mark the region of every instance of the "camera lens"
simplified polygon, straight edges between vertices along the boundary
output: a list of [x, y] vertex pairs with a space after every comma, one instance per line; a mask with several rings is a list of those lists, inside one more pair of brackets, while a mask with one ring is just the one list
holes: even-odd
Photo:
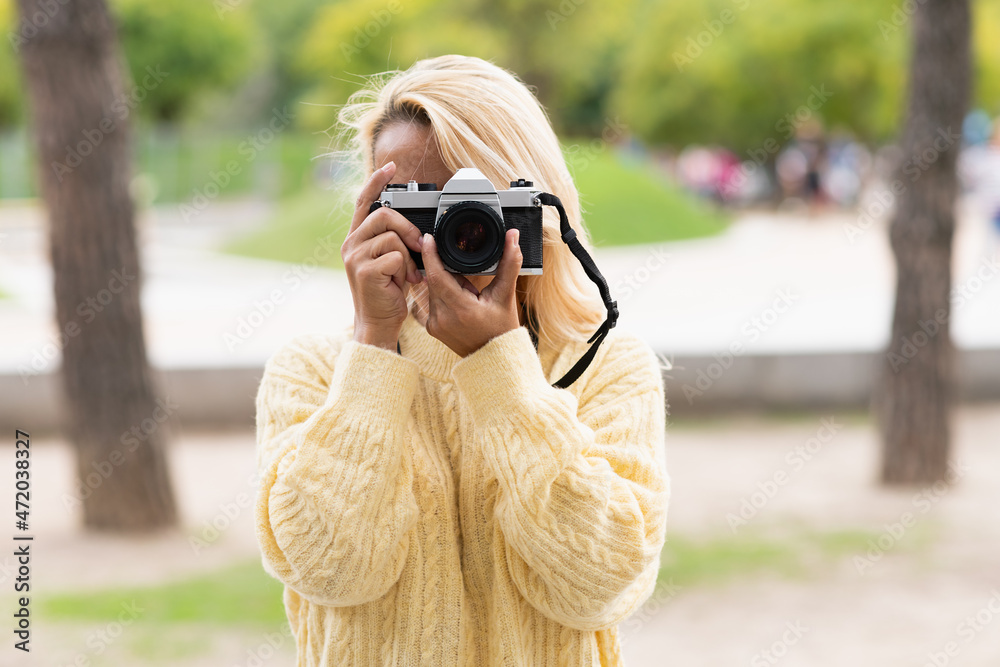
[[492, 268], [502, 253], [505, 227], [502, 219], [495, 210], [482, 202], [467, 201], [451, 205], [436, 223], [434, 233], [443, 262], [455, 272], [465, 274], [481, 273]]
[[455, 231], [455, 246], [459, 251], [468, 255], [472, 255], [481, 251], [484, 246], [488, 232], [480, 221], [472, 220], [466, 220], [457, 225]]

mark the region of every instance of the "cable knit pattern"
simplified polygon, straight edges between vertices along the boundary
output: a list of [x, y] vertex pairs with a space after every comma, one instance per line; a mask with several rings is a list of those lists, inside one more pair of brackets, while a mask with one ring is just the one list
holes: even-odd
[[456, 474], [461, 471], [461, 448], [456, 444], [459, 418], [457, 405], [458, 399], [454, 384], [449, 382], [442, 385], [442, 396], [443, 410], [446, 427], [445, 437], [449, 447], [451, 465]]
[[300, 335], [287, 343], [268, 361], [257, 395], [257, 462], [262, 478], [255, 505], [255, 528], [265, 570], [285, 585], [285, 607], [298, 647], [298, 665], [478, 667], [482, 665], [553, 666], [622, 665], [617, 626], [651, 596], [659, 567], [670, 493], [664, 453], [665, 405], [659, 361], [643, 341], [614, 329], [583, 376], [566, 390], [550, 386], [587, 348], [583, 341], [559, 349], [535, 348], [525, 327], [502, 334], [463, 359], [432, 337], [410, 315], [400, 331], [401, 354], [352, 341], [350, 332]]
[[[419, 663], [421, 667], [432, 667], [441, 664], [438, 654], [438, 640], [436, 632], [439, 621], [439, 600], [436, 594], [442, 585], [441, 547], [444, 537], [441, 533], [441, 521], [431, 521], [426, 524], [422, 549], [425, 595], [419, 619], [423, 626], [420, 639]], [[431, 489], [425, 488], [426, 480], [420, 479], [416, 491], [425, 497], [431, 493]], [[416, 452], [420, 462], [430, 468], [429, 462], [425, 462], [423, 453]]]
[[[380, 654], [380, 665], [392, 664], [392, 653], [394, 641], [394, 629], [395, 613], [387, 613], [383, 615], [381, 631], [382, 635], [382, 642]], [[389, 608], [394, 608], [396, 600], [397, 586], [393, 586], [385, 597], [384, 601]]]

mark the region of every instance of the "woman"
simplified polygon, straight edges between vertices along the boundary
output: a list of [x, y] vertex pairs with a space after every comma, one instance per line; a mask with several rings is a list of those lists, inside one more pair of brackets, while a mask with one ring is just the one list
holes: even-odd
[[[664, 537], [669, 487], [664, 458], [665, 405], [660, 367], [653, 352], [639, 340], [614, 329], [583, 375], [564, 390], [550, 385], [580, 358], [604, 311], [578, 262], [560, 238], [557, 220], [544, 218], [543, 275], [518, 276], [521, 260], [515, 231], [508, 231], [497, 276], [458, 276], [444, 271], [432, 239], [388, 207], [368, 212], [385, 185], [413, 180], [443, 185], [459, 167], [476, 166], [501, 190], [519, 175], [562, 199], [575, 232], [585, 240], [577, 195], [550, 124], [534, 96], [513, 75], [480, 59], [451, 56], [422, 61], [353, 99], [340, 114], [368, 176], [341, 251], [355, 304], [354, 326], [343, 333], [300, 335], [268, 360], [257, 398], [258, 463], [262, 479], [256, 506], [256, 529], [266, 571], [285, 584], [284, 601], [302, 665], [621, 665], [617, 625], [642, 604], [654, 589]], [[427, 277], [419, 273], [408, 251], [420, 251]]]

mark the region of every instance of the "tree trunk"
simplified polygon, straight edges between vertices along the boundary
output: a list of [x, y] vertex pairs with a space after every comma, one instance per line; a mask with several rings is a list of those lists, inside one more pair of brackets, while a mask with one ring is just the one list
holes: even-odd
[[970, 13], [968, 0], [926, 0], [917, 4], [913, 20], [913, 45], [907, 118], [902, 140], [904, 160], [896, 172], [897, 203], [890, 227], [890, 239], [897, 265], [896, 299], [889, 347], [881, 365], [879, 382], [873, 395], [873, 406], [883, 442], [881, 481], [888, 484], [929, 483], [948, 479], [950, 448], [950, 412], [953, 399], [953, 350], [950, 334], [951, 257], [957, 184], [955, 164], [961, 145], [961, 129], [970, 93]]
[[120, 58], [115, 28], [104, 0], [18, 0], [21, 15], [36, 28], [19, 43], [38, 156], [40, 187], [49, 213], [51, 261], [54, 273], [56, 313], [60, 333], [65, 333], [61, 369], [65, 407], [62, 426], [77, 453], [78, 488], [63, 504], [83, 506], [84, 525], [89, 529], [137, 532], [176, 524], [176, 510], [164, 452], [167, 434], [164, 425], [176, 407], [166, 398], [155, 398], [153, 375], [147, 362], [140, 306], [140, 277], [133, 209], [128, 187], [131, 175], [130, 134], [127, 119], [135, 101], [123, 85], [126, 70]]

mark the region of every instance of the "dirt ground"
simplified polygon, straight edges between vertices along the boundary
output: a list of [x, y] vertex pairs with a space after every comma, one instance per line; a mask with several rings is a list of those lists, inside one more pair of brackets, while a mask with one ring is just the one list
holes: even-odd
[[[875, 544], [809, 581], [755, 578], [720, 587], [681, 591], [661, 605], [647, 604], [656, 610], [625, 643], [626, 664], [634, 667], [668, 665], [773, 665], [813, 667], [914, 666], [994, 667], [1000, 664], [1000, 436], [1000, 404], [960, 408], [954, 427], [956, 484], [950, 488], [886, 490], [877, 486], [878, 440], [869, 425], [843, 426], [799, 469], [786, 463], [788, 453], [820, 436], [821, 420], [786, 425], [759, 421], [721, 421], [706, 429], [668, 429], [668, 466], [674, 481], [670, 530], [679, 534], [733, 534], [725, 518], [783, 469], [789, 478], [750, 522], [813, 531], [856, 529], [876, 533]], [[913, 531], [927, 537], [920, 548], [893, 548]]]
[[[886, 490], [876, 485], [877, 441], [871, 425], [833, 415], [784, 420], [755, 417], [721, 418], [710, 422], [669, 425], [666, 451], [673, 490], [668, 533], [689, 538], [721, 539], [733, 535], [727, 515], [739, 515], [743, 501], [747, 524], [737, 530], [827, 531], [864, 530], [878, 536], [872, 550], [844, 557], [834, 565], [807, 577], [750, 576], [724, 583], [689, 586], [654, 600], [622, 626], [625, 658], [629, 667], [671, 665], [830, 666], [997, 667], [1000, 658], [1000, 404], [960, 407], [954, 426], [957, 483], [951, 488]], [[72, 459], [65, 441], [36, 439], [33, 450], [35, 544], [32, 571], [36, 592], [65, 591], [167, 581], [206, 571], [257, 554], [249, 502], [253, 495], [254, 446], [253, 433], [186, 433], [171, 446], [170, 460], [184, 528], [149, 539], [127, 539], [85, 535], [78, 529], [78, 510], [65, 502], [73, 490]], [[83, 657], [91, 665], [131, 664], [114, 644], [99, 656], [88, 641], [89, 628], [35, 625], [29, 662], [7, 647], [0, 651], [0, 664], [69, 665]], [[155, 663], [199, 667], [257, 664], [254, 656], [271, 656], [265, 636], [233, 631], [211, 637], [207, 644]], [[213, 521], [227, 526], [219, 540], [199, 552], [189, 543]], [[286, 640], [264, 664], [279, 667], [294, 665], [292, 648]], [[13, 571], [13, 556], [0, 558], [0, 579], [7, 588]], [[895, 544], [917, 534], [924, 536], [916, 549]], [[172, 628], [183, 644], [185, 629]]]

